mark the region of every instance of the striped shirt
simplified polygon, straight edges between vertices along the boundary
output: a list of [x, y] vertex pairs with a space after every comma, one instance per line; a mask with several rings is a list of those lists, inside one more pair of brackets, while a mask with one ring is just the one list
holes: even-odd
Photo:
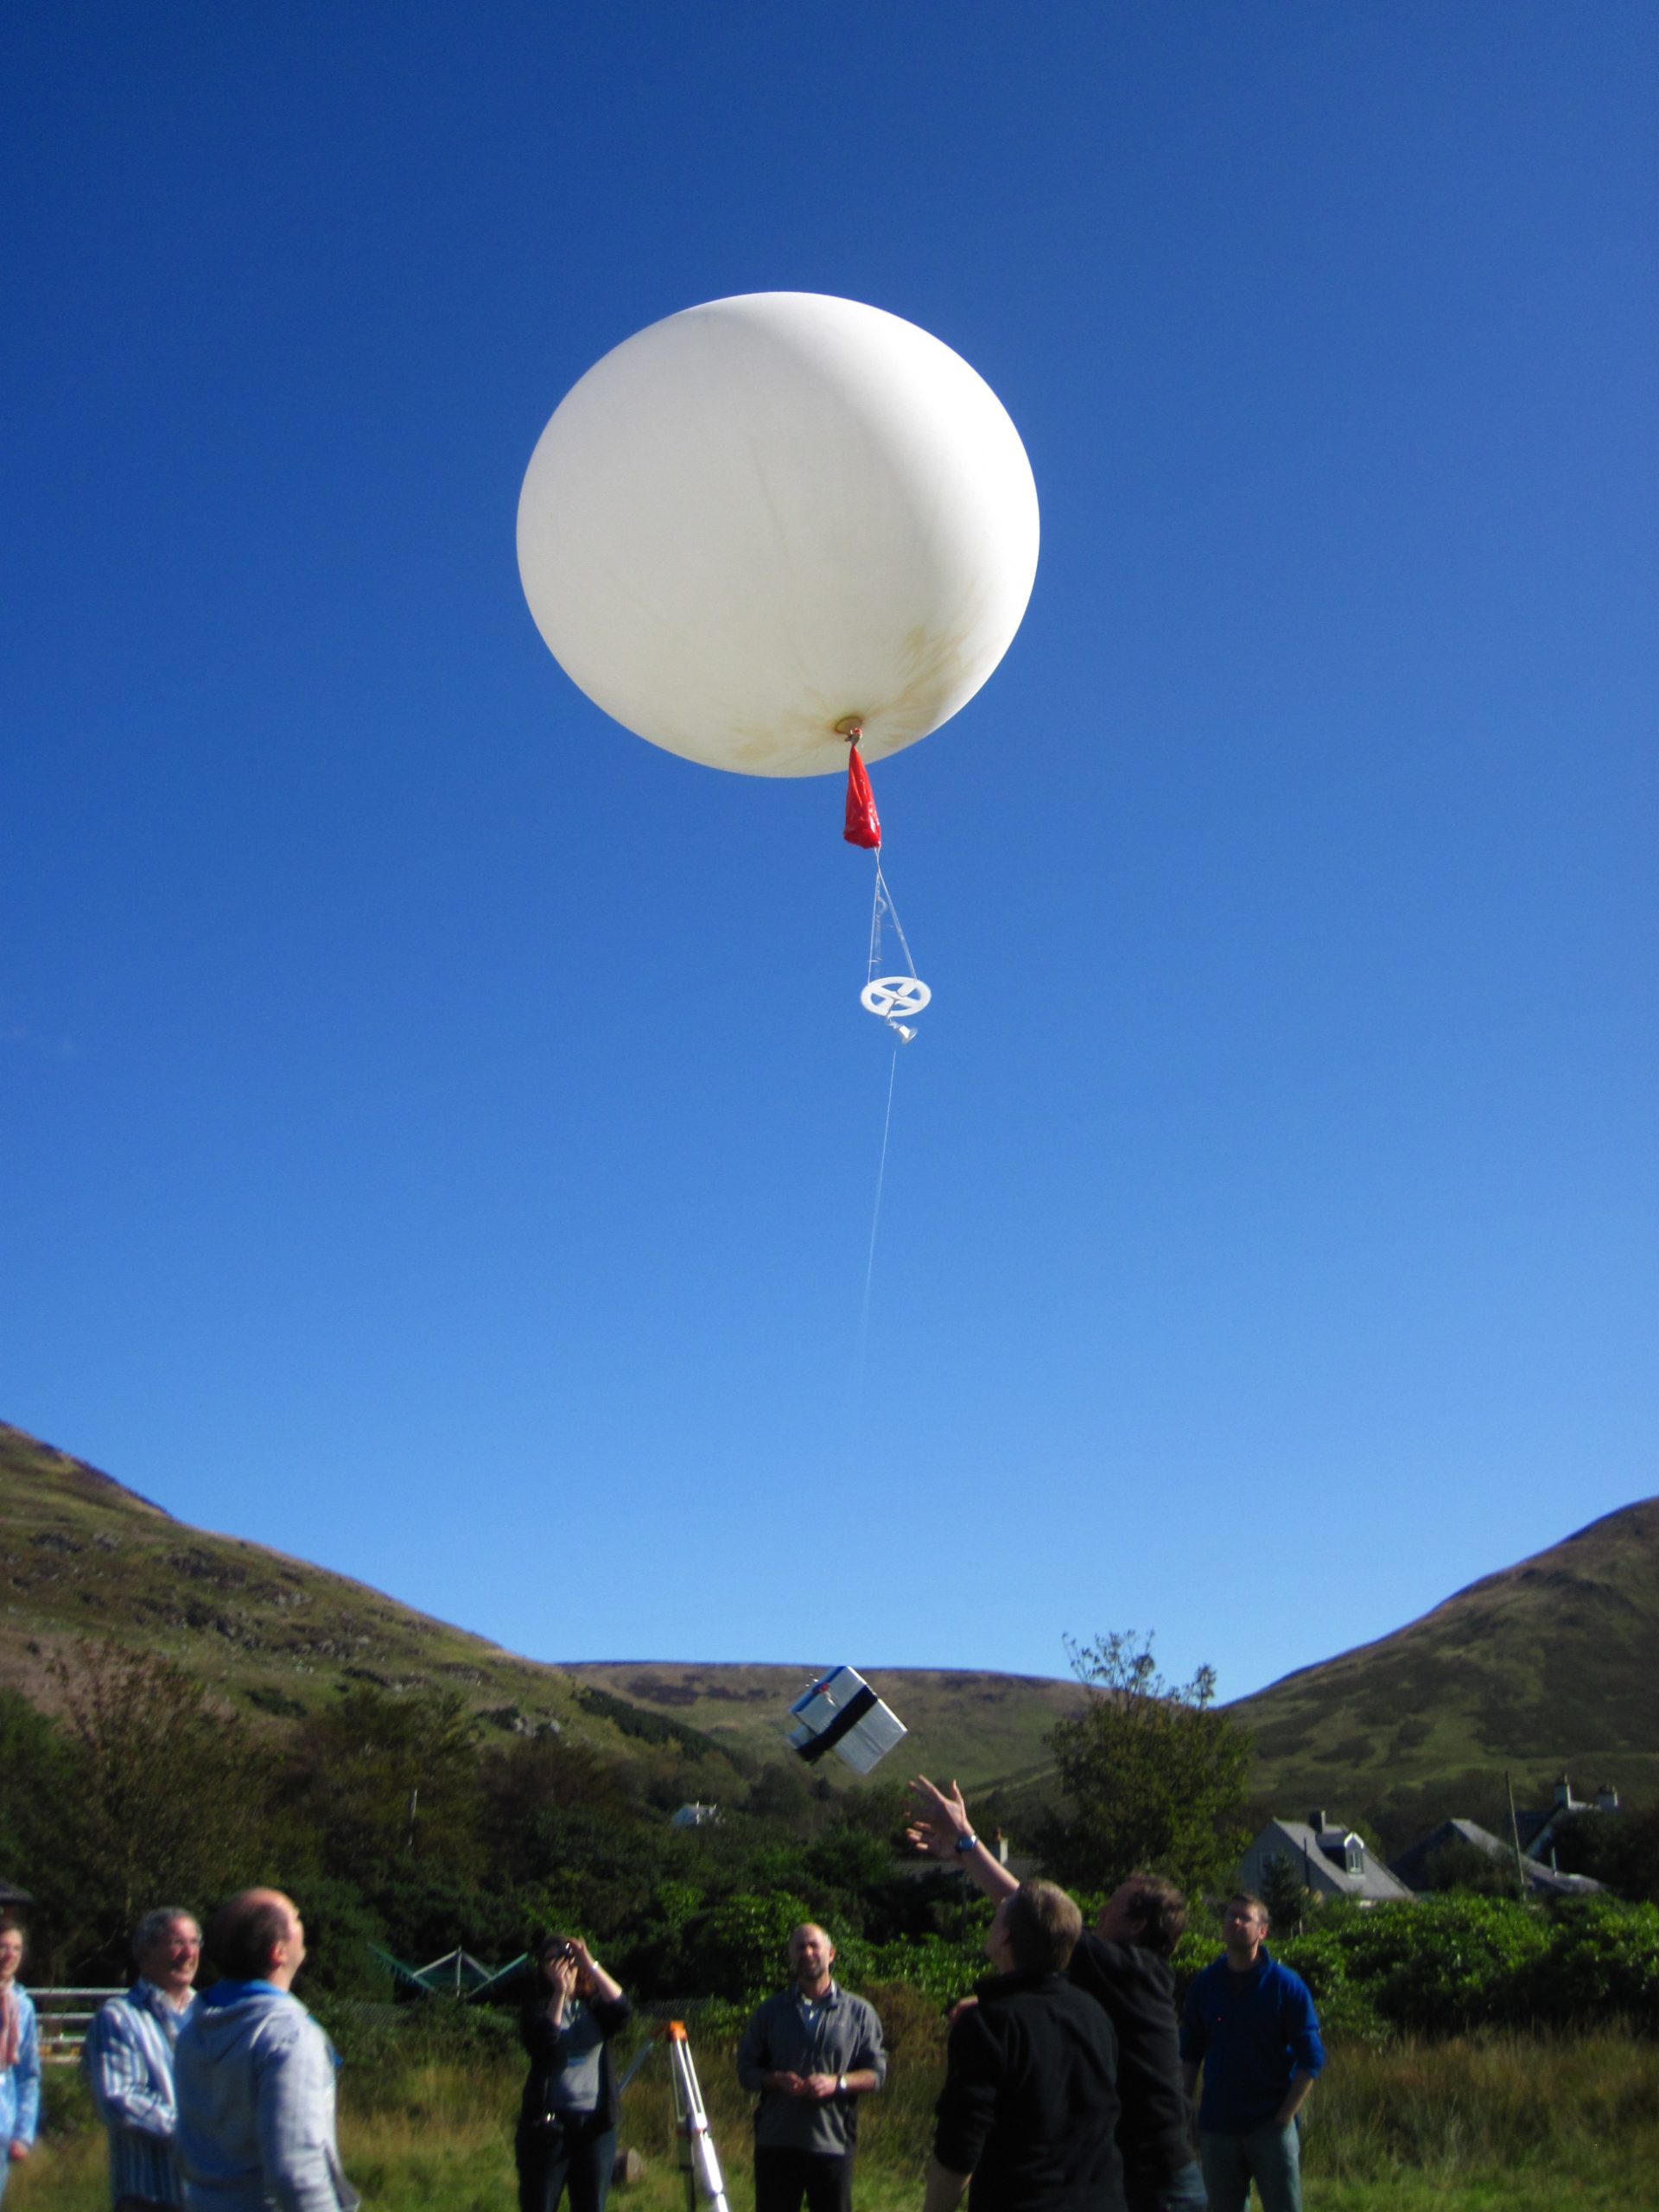
[[193, 1994], [183, 2011], [176, 2010], [155, 1986], [141, 1979], [125, 1996], [108, 2000], [95, 2018], [86, 2037], [82, 2059], [98, 2112], [109, 2133], [111, 2193], [114, 2202], [128, 2198], [175, 2209], [183, 2205], [183, 2190], [175, 2142], [177, 2121], [174, 2082], [174, 2054], [179, 2029], [195, 1999]]

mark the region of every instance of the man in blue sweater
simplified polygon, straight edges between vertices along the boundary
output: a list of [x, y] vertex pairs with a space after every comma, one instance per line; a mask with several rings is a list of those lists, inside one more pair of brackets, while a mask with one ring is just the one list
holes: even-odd
[[1245, 2212], [1252, 2178], [1256, 2183], [1264, 2212], [1301, 2212], [1297, 2115], [1325, 2058], [1311, 1994], [1298, 1975], [1273, 1961], [1264, 1948], [1269, 1917], [1260, 1898], [1241, 1891], [1229, 1900], [1224, 1916], [1224, 1955], [1196, 1976], [1188, 1991], [1180, 2040], [1184, 2081], [1190, 2099], [1203, 2069], [1203, 2092], [1198, 2117], [1201, 2164], [1210, 2212]]

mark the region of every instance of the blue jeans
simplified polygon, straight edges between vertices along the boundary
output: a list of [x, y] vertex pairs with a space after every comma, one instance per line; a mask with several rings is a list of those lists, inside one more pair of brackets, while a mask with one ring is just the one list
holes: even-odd
[[1127, 2212], [1205, 2212], [1207, 2195], [1198, 2163], [1194, 2160], [1163, 2183], [1151, 2185], [1126, 2176], [1124, 2188]]
[[1246, 2212], [1251, 2180], [1255, 2181], [1263, 2212], [1301, 2212], [1299, 2130], [1294, 2121], [1282, 2127], [1269, 2122], [1243, 2133], [1201, 2133], [1200, 2159], [1210, 2212]]

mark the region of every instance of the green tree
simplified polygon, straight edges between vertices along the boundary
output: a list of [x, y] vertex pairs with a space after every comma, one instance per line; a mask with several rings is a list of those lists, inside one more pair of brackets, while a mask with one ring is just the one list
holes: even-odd
[[203, 1913], [217, 1895], [264, 1874], [270, 1795], [259, 1740], [248, 1723], [219, 1707], [194, 1679], [163, 1657], [85, 1642], [54, 1669], [72, 1776], [73, 1816], [63, 1822], [58, 1875], [66, 1878], [74, 1897], [74, 1919], [60, 1931], [77, 1962], [118, 1966], [124, 1959], [126, 1937], [138, 1914], [161, 1903], [175, 1903]]
[[374, 1879], [416, 1862], [470, 1878], [478, 1871], [478, 1720], [458, 1694], [449, 1690], [390, 1691], [372, 1685], [353, 1685], [334, 1706], [308, 1718], [296, 1732], [289, 1785], [294, 1809], [316, 1837], [325, 1871], [356, 1881], [372, 1896]]
[[1427, 1859], [1421, 1887], [1430, 1892], [1459, 1891], [1481, 1897], [1516, 1897], [1517, 1878], [1513, 1855], [1507, 1852], [1497, 1857], [1459, 1837], [1439, 1847]]
[[1038, 1850], [1058, 1880], [1109, 1890], [1136, 1869], [1161, 1872], [1193, 1895], [1228, 1882], [1248, 1839], [1240, 1821], [1250, 1757], [1249, 1735], [1229, 1715], [1214, 1708], [1215, 1672], [1206, 1665], [1185, 1685], [1170, 1685], [1156, 1669], [1151, 1637], [1131, 1631], [1108, 1634], [1090, 1645], [1070, 1647], [1073, 1671], [1090, 1694], [1083, 1712], [1058, 1722], [1049, 1734], [1067, 1809], [1046, 1814], [1038, 1827]]
[[1614, 1812], [1588, 1811], [1576, 1814], [1558, 1828], [1555, 1840], [1560, 1869], [1589, 1874], [1631, 1902], [1659, 1903], [1659, 1802], [1639, 1808], [1633, 1805]]
[[1321, 1902], [1303, 1881], [1300, 1871], [1286, 1853], [1273, 1853], [1263, 1867], [1258, 1886], [1275, 1936], [1299, 1933]]

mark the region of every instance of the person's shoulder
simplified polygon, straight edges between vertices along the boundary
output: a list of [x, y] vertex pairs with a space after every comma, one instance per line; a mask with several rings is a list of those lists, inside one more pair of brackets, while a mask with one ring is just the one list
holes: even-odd
[[1062, 2015], [1086, 2023], [1091, 2030], [1099, 2029], [1110, 2035], [1111, 2024], [1109, 2015], [1096, 1999], [1078, 1985], [1062, 1975], [1039, 1984], [1032, 1994], [1037, 2003]]
[[1080, 1934], [1071, 1954], [1067, 1970], [1069, 1975], [1074, 1981], [1084, 1974], [1110, 1974], [1126, 1954], [1128, 1947], [1109, 1942], [1092, 1929], [1085, 1928]]
[[268, 2051], [275, 2052], [307, 2044], [314, 2039], [326, 2045], [327, 2037], [302, 2001], [285, 1992], [274, 1991], [263, 1999], [251, 2024], [251, 2035]]
[[1306, 1981], [1294, 1968], [1270, 1956], [1268, 1961], [1270, 1979], [1281, 1994], [1312, 2003], [1312, 1993]]
[[1144, 1945], [1110, 1942], [1092, 1930], [1084, 1930], [1074, 1951], [1069, 1972], [1073, 1982], [1107, 1981], [1124, 1986], [1146, 1986], [1164, 1995], [1173, 1991], [1173, 1974], [1168, 1958]]

